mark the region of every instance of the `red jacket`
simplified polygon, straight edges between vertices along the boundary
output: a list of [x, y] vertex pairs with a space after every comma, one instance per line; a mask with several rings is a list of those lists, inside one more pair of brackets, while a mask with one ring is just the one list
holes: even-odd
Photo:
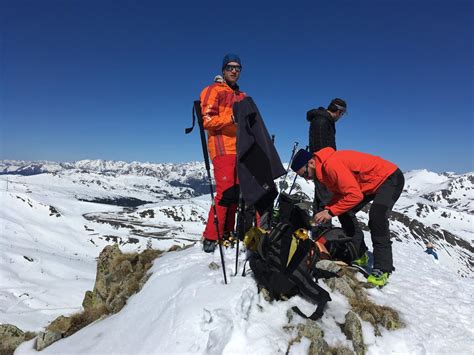
[[314, 154], [314, 158], [316, 171], [316, 178], [334, 193], [332, 200], [325, 208], [335, 216], [342, 214], [352, 209], [362, 201], [365, 195], [369, 195], [374, 194], [382, 183], [398, 168], [395, 164], [376, 156], [355, 151], [347, 150], [343, 150], [335, 151], [332, 147], [327, 147]]
[[225, 83], [216, 82], [203, 90], [200, 96], [203, 119], [203, 126], [208, 132], [208, 152], [212, 161], [217, 155], [236, 154], [236, 136], [237, 128], [234, 122], [232, 107], [234, 102], [241, 101], [246, 95], [238, 89], [234, 90]]

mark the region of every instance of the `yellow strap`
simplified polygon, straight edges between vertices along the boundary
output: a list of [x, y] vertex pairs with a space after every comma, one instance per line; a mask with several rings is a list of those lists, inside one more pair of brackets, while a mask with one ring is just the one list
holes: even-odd
[[308, 230], [301, 228], [294, 232], [294, 236], [298, 238], [298, 239], [305, 240], [309, 238], [309, 235]]
[[292, 237], [292, 241], [290, 247], [287, 264], [286, 266], [288, 266], [298, 246], [299, 242], [298, 238]]
[[247, 231], [244, 238], [244, 243], [247, 249], [254, 251], [256, 251], [261, 238], [267, 233], [266, 231], [260, 228], [256, 227], [253, 227]]

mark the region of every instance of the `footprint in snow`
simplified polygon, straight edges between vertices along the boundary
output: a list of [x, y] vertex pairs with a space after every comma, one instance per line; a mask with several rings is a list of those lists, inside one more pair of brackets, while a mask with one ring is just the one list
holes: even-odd
[[227, 313], [230, 311], [222, 309], [218, 309], [211, 311], [204, 309], [203, 319], [201, 323], [201, 330], [206, 333], [208, 333], [208, 337], [206, 347], [204, 353], [212, 355], [222, 354], [224, 349], [231, 337], [234, 327], [232, 318]]

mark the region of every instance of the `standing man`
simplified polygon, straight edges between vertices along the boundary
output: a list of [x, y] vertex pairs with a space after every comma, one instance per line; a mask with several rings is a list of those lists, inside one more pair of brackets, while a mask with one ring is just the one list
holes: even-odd
[[[324, 210], [316, 213], [312, 220], [316, 223], [325, 223], [335, 216], [342, 216], [352, 211], [354, 214], [362, 209], [368, 202], [372, 201], [369, 213], [369, 226], [374, 252], [374, 268], [367, 281], [378, 286], [384, 286], [387, 282], [390, 273], [394, 271], [388, 217], [404, 186], [404, 176], [396, 165], [379, 157], [355, 151], [346, 150], [336, 151], [330, 146], [321, 150], [313, 155], [304, 150], [300, 150], [295, 156], [291, 167], [298, 175], [308, 179], [317, 180], [326, 186], [333, 194], [332, 200], [325, 206]], [[356, 234], [352, 241], [357, 249], [363, 241]], [[357, 223], [355, 216], [353, 221]]]
[[[309, 136], [310, 153], [315, 153], [326, 147], [330, 147], [336, 150], [336, 132], [335, 123], [347, 112], [347, 104], [342, 98], [334, 98], [330, 103], [327, 109], [320, 107], [307, 112], [307, 119], [310, 123]], [[367, 248], [364, 241], [363, 232], [357, 221], [353, 210], [339, 216], [338, 218], [347, 235], [352, 238], [360, 241], [357, 252], [360, 257], [352, 262], [363, 267], [368, 266], [368, 259]], [[315, 190], [313, 205], [313, 213], [315, 214], [324, 210], [325, 206], [332, 200], [332, 192], [328, 190], [326, 186], [317, 180], [314, 180]], [[332, 227], [331, 219], [323, 223], [323, 227], [328, 228]]]
[[[327, 109], [320, 107], [317, 109], [313, 109], [307, 112], [307, 119], [310, 123], [309, 134], [309, 144], [310, 152], [314, 153], [326, 147], [331, 147], [336, 151], [336, 132], [335, 123], [346, 113], [347, 107], [346, 102], [339, 98], [335, 98], [330, 103]], [[324, 209], [324, 207], [331, 199], [332, 195], [325, 186], [315, 180], [315, 191], [313, 203], [313, 213], [316, 213]]]
[[233, 231], [234, 227], [239, 194], [239, 188], [236, 169], [236, 137], [237, 129], [232, 109], [234, 102], [241, 101], [246, 95], [239, 88], [237, 84], [242, 69], [241, 60], [237, 54], [228, 54], [224, 56], [221, 69], [223, 80], [215, 79], [214, 83], [202, 90], [200, 97], [204, 129], [208, 131], [208, 150], [214, 169], [214, 177], [216, 184], [216, 191], [215, 202], [219, 227], [218, 232], [214, 223], [214, 214], [212, 206], [210, 210], [206, 227], [203, 233], [203, 251], [210, 253], [215, 250], [218, 239], [218, 235], [223, 236]]

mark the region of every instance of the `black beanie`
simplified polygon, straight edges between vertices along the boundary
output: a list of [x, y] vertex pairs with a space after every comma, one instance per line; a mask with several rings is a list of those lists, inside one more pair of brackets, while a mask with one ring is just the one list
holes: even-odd
[[240, 65], [241, 65], [241, 61], [240, 58], [237, 54], [229, 53], [230, 54], [226, 54], [223, 59], [222, 66], [221, 70], [224, 70], [225, 66], [229, 63], [232, 62], [236, 62]]
[[342, 107], [344, 110], [345, 111], [347, 110], [347, 106], [346, 102], [342, 99], [338, 98], [334, 98], [330, 103], [328, 107], [328, 110], [332, 112], [336, 112], [338, 110]]
[[307, 164], [310, 159], [312, 159], [313, 155], [307, 151], [303, 149], [300, 149], [295, 155], [292, 162], [291, 167], [292, 170], [296, 172], [297, 171]]

